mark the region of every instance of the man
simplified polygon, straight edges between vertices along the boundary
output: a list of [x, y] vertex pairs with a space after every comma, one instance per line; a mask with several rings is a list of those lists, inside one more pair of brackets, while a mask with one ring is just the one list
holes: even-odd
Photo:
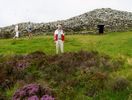
[[32, 36], [32, 30], [31, 23], [29, 21], [27, 29], [28, 33], [28, 37], [31, 38]]
[[15, 27], [15, 33], [16, 33], [14, 37], [13, 38], [13, 39], [18, 38], [19, 38], [19, 28], [17, 24]]
[[56, 54], [58, 54], [60, 50], [61, 53], [65, 52], [64, 51], [64, 34], [62, 29], [62, 25], [58, 25], [58, 29], [56, 31], [55, 29], [54, 36], [54, 40], [56, 44]]

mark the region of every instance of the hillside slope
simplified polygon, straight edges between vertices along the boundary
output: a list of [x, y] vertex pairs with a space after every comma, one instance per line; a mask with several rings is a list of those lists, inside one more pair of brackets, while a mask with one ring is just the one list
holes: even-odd
[[[96, 9], [92, 11], [85, 13], [81, 15], [70, 18], [70, 19], [53, 22], [47, 23], [32, 23], [33, 29], [32, 29], [34, 34], [44, 34], [46, 32], [53, 32], [56, 28], [57, 24], [62, 24], [64, 26], [64, 30], [67, 32], [85, 31], [88, 33], [97, 33], [97, 25], [100, 24], [104, 24], [105, 26], [105, 31], [108, 32], [127, 31], [132, 29], [132, 12], [128, 12], [124, 11], [115, 10], [108, 8], [104, 8], [100, 9]], [[0, 37], [11, 37], [14, 32], [14, 25], [6, 27], [0, 29]], [[19, 24], [20, 28], [21, 35], [22, 35], [26, 34], [27, 30], [26, 32], [27, 23], [21, 23]]]

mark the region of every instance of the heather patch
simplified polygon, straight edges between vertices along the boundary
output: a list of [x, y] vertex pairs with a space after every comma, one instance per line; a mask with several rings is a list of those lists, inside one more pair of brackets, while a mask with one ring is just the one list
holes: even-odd
[[[63, 100], [64, 98], [68, 99], [72, 99], [77, 98], [79, 92], [83, 97], [88, 98], [94, 98], [98, 96], [102, 91], [107, 90], [115, 91], [120, 92], [120, 90], [126, 90], [129, 86], [127, 82], [127, 80], [121, 79], [114, 80], [110, 75], [112, 73], [118, 71], [123, 68], [124, 62], [123, 60], [119, 59], [115, 60], [106, 55], [102, 55], [95, 51], [90, 52], [84, 51], [74, 52], [70, 52], [58, 55], [47, 55], [41, 51], [37, 51], [26, 55], [18, 55], [12, 56], [7, 59], [3, 58], [4, 60], [1, 62], [0, 67], [1, 72], [0, 75], [1, 80], [0, 81], [0, 85], [1, 91], [5, 91], [1, 94], [4, 99], [13, 98], [13, 100], [18, 100], [16, 99], [25, 100], [37, 100], [41, 99], [44, 100], [48, 100], [45, 98], [50, 98], [50, 100], [58, 99]], [[11, 91], [13, 86], [14, 87], [15, 87], [15, 84], [19, 84], [17, 89]], [[10, 93], [11, 90], [10, 98], [4, 94], [8, 91]], [[46, 82], [48, 88], [48, 90], [44, 87]], [[110, 85], [108, 83], [111, 81]], [[52, 90], [52, 92], [51, 93], [50, 89]], [[36, 84], [32, 84], [32, 83], [36, 83]], [[110, 86], [111, 88], [107, 88]]]

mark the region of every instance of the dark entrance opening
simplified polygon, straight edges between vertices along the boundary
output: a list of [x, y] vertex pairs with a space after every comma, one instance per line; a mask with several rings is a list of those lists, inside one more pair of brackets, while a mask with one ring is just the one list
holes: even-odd
[[99, 34], [103, 34], [104, 32], [104, 25], [98, 25], [98, 28]]

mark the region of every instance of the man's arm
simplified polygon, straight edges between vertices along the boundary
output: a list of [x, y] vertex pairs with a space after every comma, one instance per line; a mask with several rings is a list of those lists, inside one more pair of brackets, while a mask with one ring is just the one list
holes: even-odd
[[62, 40], [64, 43], [65, 38], [64, 31], [62, 34]]
[[55, 30], [54, 35], [54, 41], [57, 41], [57, 35]]

